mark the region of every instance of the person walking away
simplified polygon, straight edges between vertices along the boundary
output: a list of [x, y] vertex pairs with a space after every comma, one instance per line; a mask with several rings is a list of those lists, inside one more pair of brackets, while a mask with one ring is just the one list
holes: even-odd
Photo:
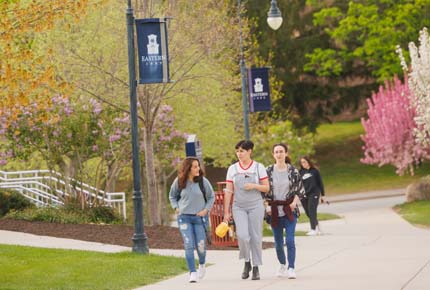
[[[244, 259], [245, 263], [241, 278], [247, 279], [252, 269], [252, 280], [260, 280], [259, 267], [262, 263], [262, 237], [264, 213], [264, 206], [262, 194], [269, 190], [269, 185], [266, 171], [263, 165], [251, 159], [254, 146], [253, 142], [249, 140], [242, 140], [237, 143], [235, 148], [238, 161], [230, 166], [227, 172], [225, 193], [224, 200], [224, 222], [230, 222], [233, 214], [234, 219], [239, 248], [239, 259]], [[233, 194], [232, 212], [230, 212], [230, 202]]]
[[301, 199], [302, 204], [306, 214], [310, 220], [310, 224], [311, 230], [306, 234], [309, 236], [313, 236], [317, 235], [321, 233], [317, 217], [317, 209], [320, 199], [322, 203], [324, 194], [325, 196], [324, 188], [321, 176], [319, 171], [309, 157], [305, 156], [300, 158], [300, 174], [302, 177], [306, 195], [306, 197]]
[[[177, 178], [172, 183], [169, 194], [170, 203], [177, 215], [178, 225], [184, 244], [186, 262], [190, 273], [189, 278], [190, 283], [196, 282], [204, 277], [206, 270], [205, 266], [206, 258], [206, 232], [208, 229], [208, 214], [214, 203], [214, 192], [209, 180], [204, 177], [204, 173], [200, 166], [200, 162], [198, 158], [194, 157], [187, 157], [181, 164], [179, 169]], [[198, 273], [196, 269], [194, 254], [194, 250], [197, 250], [199, 265]]]
[[[288, 155], [288, 146], [283, 143], [279, 143], [272, 146], [272, 154], [276, 162], [266, 168], [269, 180], [270, 190], [266, 196], [266, 200], [269, 205], [266, 208], [266, 213], [271, 216], [270, 222], [275, 242], [275, 246], [277, 258], [280, 264], [277, 274], [278, 277], [287, 277], [290, 279], [296, 279], [295, 266], [296, 251], [295, 242], [295, 231], [297, 220], [300, 214], [298, 204], [299, 199], [304, 197], [305, 191], [299, 171], [291, 165], [291, 161]], [[285, 244], [287, 248], [288, 267], [286, 264], [286, 258], [284, 248], [284, 230], [285, 232]]]

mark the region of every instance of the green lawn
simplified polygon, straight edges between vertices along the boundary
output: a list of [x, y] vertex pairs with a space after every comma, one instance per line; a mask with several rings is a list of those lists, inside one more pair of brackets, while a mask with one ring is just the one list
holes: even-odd
[[[327, 213], [317, 213], [317, 217], [318, 221], [323, 221], [327, 220], [340, 219], [341, 217], [335, 214]], [[307, 214], [302, 213], [299, 218], [298, 223], [309, 223], [309, 218], [305, 215]]]
[[359, 135], [364, 134], [364, 130], [360, 122], [361, 121], [353, 121], [349, 122], [339, 122], [328, 124], [322, 124], [318, 127], [317, 131], [316, 140], [317, 144], [333, 144], [333, 145], [337, 144], [341, 145], [344, 144], [345, 139], [355, 138]]
[[[335, 214], [327, 213], [319, 213], [317, 214], [319, 222], [320, 221], [336, 219], [342, 218], [341, 217]], [[273, 236], [273, 234], [270, 226], [266, 223], [264, 223], [263, 228], [263, 236]], [[309, 223], [309, 219], [305, 214], [301, 214], [299, 218], [298, 223]], [[295, 235], [298, 236], [304, 236], [306, 235], [306, 231], [300, 231], [296, 230]]]
[[409, 184], [423, 176], [430, 174], [430, 166], [428, 162], [415, 171], [415, 175], [411, 176], [407, 174], [403, 176], [398, 176], [395, 172], [395, 168], [389, 165], [381, 167], [361, 163], [360, 160], [363, 156], [363, 151], [362, 149], [363, 143], [359, 136], [364, 133], [363, 127], [359, 121], [353, 122], [341, 122], [330, 124], [324, 124], [319, 127], [317, 131], [316, 142], [316, 151], [315, 158], [319, 165], [325, 186], [326, 192], [329, 195], [358, 192], [406, 187]]
[[153, 255], [143, 255], [127, 252], [114, 254], [85, 251], [50, 249], [28, 247], [20, 246], [0, 245], [0, 289], [7, 289], [89, 289], [93, 290], [100, 289], [131, 289], [156, 282], [179, 274], [187, 271], [186, 263], [183, 258], [168, 257]]
[[427, 227], [430, 227], [430, 201], [419, 201], [401, 204], [396, 206], [395, 209], [401, 216], [409, 222], [415, 225]]

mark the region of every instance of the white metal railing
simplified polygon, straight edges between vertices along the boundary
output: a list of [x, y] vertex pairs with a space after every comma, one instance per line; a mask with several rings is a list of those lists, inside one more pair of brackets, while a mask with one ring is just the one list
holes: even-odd
[[0, 171], [0, 188], [9, 188], [14, 189], [39, 206], [47, 206], [45, 205], [59, 206], [64, 205], [64, 199], [70, 196], [74, 196], [81, 195], [91, 204], [95, 198], [97, 201], [112, 207], [125, 219], [126, 217], [126, 201], [124, 192], [106, 192], [89, 185], [70, 178], [65, 179], [60, 173], [54, 171], [44, 170], [35, 170], [8, 172]]

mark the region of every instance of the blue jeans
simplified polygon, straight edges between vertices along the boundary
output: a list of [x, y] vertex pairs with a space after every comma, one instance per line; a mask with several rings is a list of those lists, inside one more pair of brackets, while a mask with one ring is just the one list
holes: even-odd
[[278, 224], [276, 228], [272, 227], [272, 231], [274, 236], [276, 252], [279, 263], [284, 265], [286, 264], [286, 260], [284, 248], [284, 242], [283, 240], [284, 228], [286, 233], [285, 242], [287, 249], [288, 264], [288, 268], [295, 268], [295, 258], [296, 254], [295, 239], [295, 231], [297, 220], [296, 216], [294, 214], [294, 220], [290, 221], [286, 215], [278, 218]]
[[203, 217], [192, 215], [182, 214], [178, 216], [178, 225], [184, 242], [185, 256], [188, 268], [190, 272], [196, 272], [194, 253], [194, 251], [196, 248], [199, 260], [199, 264], [205, 264], [206, 252], [206, 239], [205, 226], [207, 229], [208, 221], [208, 217]]

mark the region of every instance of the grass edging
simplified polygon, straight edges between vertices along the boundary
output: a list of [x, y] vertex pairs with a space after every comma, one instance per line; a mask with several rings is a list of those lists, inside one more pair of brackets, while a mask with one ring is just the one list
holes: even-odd
[[[342, 218], [338, 215], [330, 213], [318, 213], [317, 216], [318, 217], [318, 221], [323, 221], [328, 220], [338, 219]], [[266, 237], [272, 237], [273, 235], [270, 225], [266, 223], [264, 223], [263, 228], [263, 236]], [[299, 218], [298, 223], [309, 223], [309, 219], [305, 214], [301, 214]], [[306, 236], [306, 231], [296, 230], [295, 235], [296, 236]]]
[[403, 218], [410, 223], [416, 226], [430, 228], [430, 200], [421, 200], [423, 201], [408, 202], [398, 205], [394, 206], [394, 210]]

